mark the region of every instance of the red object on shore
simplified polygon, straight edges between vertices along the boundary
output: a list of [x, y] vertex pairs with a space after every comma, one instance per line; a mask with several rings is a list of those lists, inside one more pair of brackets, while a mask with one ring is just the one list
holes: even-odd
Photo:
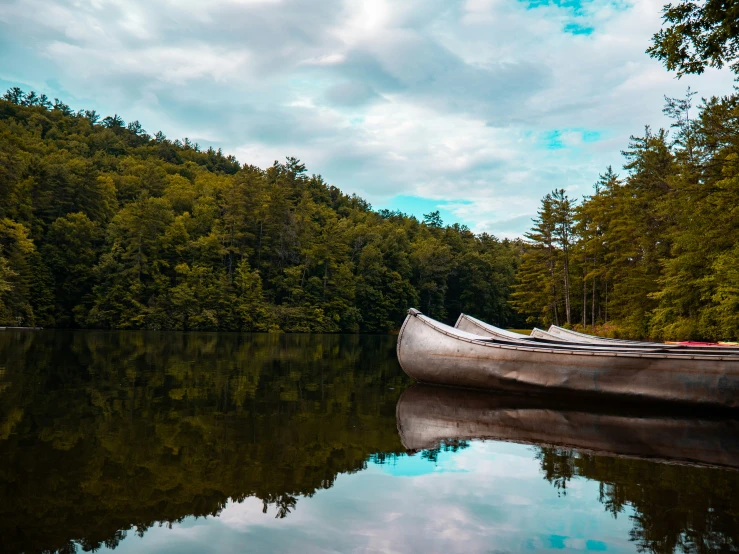
[[720, 344], [716, 343], [709, 342], [689, 341], [683, 341], [678, 343], [678, 344], [686, 346], [700, 347], [721, 346]]

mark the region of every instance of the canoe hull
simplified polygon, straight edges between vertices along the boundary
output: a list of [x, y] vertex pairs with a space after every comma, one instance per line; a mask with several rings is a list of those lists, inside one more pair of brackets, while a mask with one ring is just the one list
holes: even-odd
[[739, 360], [726, 360], [664, 354], [641, 354], [617, 352], [597, 352], [558, 350], [546, 347], [485, 342], [482, 338], [439, 324], [417, 312], [408, 315], [399, 334], [397, 351], [400, 364], [408, 375], [418, 382], [460, 387], [529, 392], [549, 392], [619, 396], [636, 400], [652, 400], [704, 404], [739, 408]]

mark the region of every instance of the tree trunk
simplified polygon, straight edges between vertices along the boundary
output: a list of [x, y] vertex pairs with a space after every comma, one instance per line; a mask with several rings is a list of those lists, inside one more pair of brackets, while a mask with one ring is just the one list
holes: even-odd
[[260, 221], [259, 226], [259, 236], [257, 254], [257, 268], [261, 268], [261, 257], [262, 245], [263, 227], [263, 223], [264, 222]]
[[552, 302], [555, 325], [559, 326], [558, 314], [557, 305], [556, 282], [554, 270], [553, 253], [553, 249], [551, 244], [548, 245], [549, 251], [549, 266], [550, 274], [552, 281]]
[[328, 275], [328, 261], [324, 262], [324, 267], [323, 288], [323, 295], [322, 299], [325, 301], [326, 297], [326, 291]]
[[595, 303], [596, 293], [597, 277], [594, 277], [594, 281], [592, 287], [592, 293], [591, 316], [591, 324], [594, 328], [595, 324]]
[[564, 256], [564, 284], [565, 300], [566, 320], [568, 324], [571, 324], [571, 316], [570, 293], [569, 268], [568, 252], [565, 249]]
[[585, 275], [585, 270], [583, 266], [583, 294], [582, 315], [582, 319], [583, 327], [585, 327], [587, 323], [586, 321], [587, 305], [587, 285]]

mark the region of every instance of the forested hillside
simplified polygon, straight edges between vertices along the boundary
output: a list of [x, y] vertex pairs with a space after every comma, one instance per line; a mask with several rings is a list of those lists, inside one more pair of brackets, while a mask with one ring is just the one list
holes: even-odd
[[647, 127], [642, 135], [633, 137], [626, 151], [623, 176], [608, 168], [595, 185], [594, 192], [577, 204], [560, 188], [544, 198], [528, 239], [531, 243], [523, 257], [513, 302], [519, 310], [535, 314], [530, 321], [602, 327], [601, 332], [636, 338], [677, 339], [736, 339], [739, 334], [739, 94], [704, 100], [696, 110], [691, 111], [693, 92], [682, 99], [667, 99], [664, 111], [674, 122], [671, 130], [652, 131]]
[[384, 332], [400, 326], [408, 307], [415, 306], [438, 319], [455, 318], [461, 310], [502, 326], [517, 324], [517, 316], [508, 301], [523, 243], [502, 241], [488, 235], [476, 235], [461, 225], [444, 226], [435, 212], [422, 222], [397, 212], [375, 211], [364, 201], [327, 184], [293, 157], [265, 169], [240, 164], [235, 158], [210, 149], [203, 151], [188, 139], [170, 141], [160, 132], [150, 137], [137, 121], [126, 124], [116, 115], [103, 118], [91, 110], [74, 111], [61, 101], [15, 88], [6, 93], [0, 103], [0, 324], [135, 329], [362, 332]]

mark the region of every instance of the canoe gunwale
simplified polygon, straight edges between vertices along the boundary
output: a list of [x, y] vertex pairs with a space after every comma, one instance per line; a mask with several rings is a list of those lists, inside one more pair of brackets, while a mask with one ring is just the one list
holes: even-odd
[[[553, 334], [539, 328], [535, 327], [531, 332], [531, 337], [545, 340], [556, 341], [565, 343], [572, 342], [557, 336]], [[585, 341], [589, 344], [593, 343]]]
[[[712, 347], [709, 351], [702, 347], [690, 347], [682, 345], [635, 341], [621, 341], [605, 339], [601, 340], [597, 336], [590, 340], [576, 341], [574, 336], [567, 338], [552, 334], [536, 327], [530, 336], [523, 335], [513, 338], [508, 338], [505, 333], [510, 333], [466, 314], [461, 314], [454, 328], [460, 328], [460, 321], [466, 322], [485, 333], [484, 339], [492, 338], [506, 342], [511, 341], [526, 345], [538, 344], [543, 345], [549, 344], [557, 347], [598, 348], [612, 350], [626, 350], [636, 352], [648, 352], [663, 351], [688, 356], [693, 354], [701, 357], [725, 355], [732, 356], [739, 356], [739, 348], [733, 347]], [[579, 333], [578, 336], [590, 337], [591, 336]], [[541, 335], [553, 337], [545, 338]]]
[[[529, 342], [535, 340], [535, 337], [530, 337], [522, 334], [510, 332], [503, 333], [504, 330], [496, 328], [467, 314], [461, 313], [454, 327], [459, 329], [459, 325], [462, 320], [468, 322], [477, 328], [488, 333], [494, 333], [494, 339], [496, 334], [502, 337], [509, 337], [506, 333], [510, 333], [513, 335], [521, 335], [518, 337], [510, 336], [509, 338], [514, 341]], [[487, 328], [489, 327], [493, 327], [493, 329]], [[548, 339], [540, 339], [544, 341]], [[565, 341], [557, 341], [560, 342], [567, 342]]]
[[[596, 345], [581, 346], [580, 349], [567, 349], [567, 342], [560, 348], [548, 348], [532, 344], [506, 343], [499, 339], [484, 337], [472, 339], [448, 331], [442, 327], [433, 324], [432, 320], [415, 309], [412, 314], [410, 310], [399, 333], [398, 340], [398, 352], [400, 360], [400, 346], [404, 332], [410, 317], [415, 317], [423, 323], [436, 331], [456, 340], [502, 349], [551, 354], [583, 356], [639, 358], [656, 359], [699, 360], [722, 361], [734, 361], [739, 362], [739, 355], [691, 354], [685, 354], [661, 352], [630, 352], [600, 348]], [[594, 350], [584, 350], [590, 347]]]
[[[660, 343], [645, 341], [636, 341], [591, 335], [568, 329], [555, 325], [551, 325], [547, 333], [557, 337], [564, 341], [568, 341], [571, 339], [582, 339], [593, 343], [608, 344], [616, 346], [619, 345], [627, 346], [632, 345], [641, 345], [664, 344]], [[553, 328], [555, 332], [551, 332]]]
[[[615, 347], [645, 347], [658, 346], [678, 350], [687, 348], [692, 349], [698, 348], [703, 349], [708, 347], [709, 345], [700, 346], [698, 345], [693, 346], [677, 343], [663, 343], [647, 341], [641, 341], [617, 339], [592, 335], [553, 325], [546, 332], [564, 342], [575, 342], [582, 340], [594, 344], [600, 344]], [[735, 346], [718, 343], [719, 344], [710, 344], [710, 352], [728, 352], [739, 356], [739, 347]]]

